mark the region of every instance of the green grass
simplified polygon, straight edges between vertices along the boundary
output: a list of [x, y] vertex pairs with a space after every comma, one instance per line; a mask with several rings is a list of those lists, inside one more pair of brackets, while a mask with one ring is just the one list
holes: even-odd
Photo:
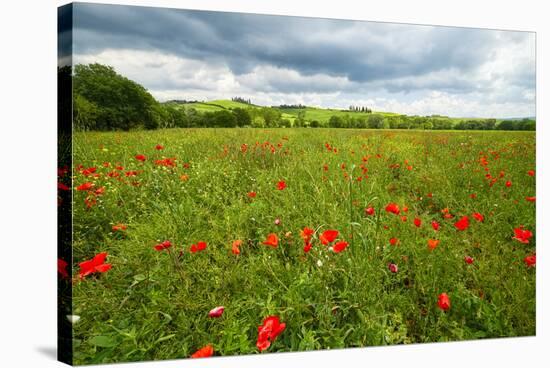
[[301, 111], [305, 112], [305, 119], [310, 121], [315, 120], [322, 122], [327, 122], [333, 116], [343, 116], [347, 115], [353, 117], [362, 117], [366, 118], [373, 114], [379, 114], [383, 116], [388, 116], [399, 115], [399, 114], [387, 112], [375, 112], [369, 113], [357, 112], [343, 111], [339, 109], [327, 109], [311, 107], [307, 107], [303, 109], [278, 109], [282, 112], [296, 116]]
[[[74, 271], [78, 274], [78, 263], [106, 250], [112, 270], [75, 282], [73, 308], [80, 321], [74, 325], [75, 364], [185, 358], [206, 344], [213, 344], [216, 355], [257, 354], [258, 327], [267, 315], [278, 315], [287, 326], [267, 352], [307, 350], [531, 335], [535, 334], [535, 269], [526, 267], [522, 259], [535, 251], [535, 236], [526, 245], [512, 239], [515, 228], [521, 225], [535, 233], [535, 204], [524, 199], [535, 194], [535, 178], [526, 174], [535, 167], [535, 133], [485, 132], [389, 131], [332, 129], [177, 129], [142, 132], [78, 133], [74, 136], [74, 166], [96, 167], [100, 177], [85, 177], [75, 169], [73, 187], [88, 181], [106, 189], [90, 209], [84, 203], [86, 192], [74, 192]], [[319, 232], [336, 228], [351, 245], [338, 255], [319, 243]], [[152, 246], [168, 239], [181, 254], [181, 270], [175, 270], [168, 251], [156, 252]], [[470, 218], [470, 228], [458, 232], [452, 224], [459, 218], [479, 211], [486, 217], [483, 223]], [[305, 253], [299, 231], [307, 226], [317, 230], [312, 251]], [[110, 178], [106, 176], [118, 163], [126, 170], [139, 170], [137, 177]], [[437, 307], [437, 297], [444, 291], [451, 297], [451, 310], [444, 312]], [[487, 156], [489, 173], [497, 178], [502, 170], [504, 175], [491, 187], [479, 157]], [[383, 211], [390, 201], [409, 208], [398, 216]], [[176, 157], [177, 168], [159, 167], [153, 162], [164, 157]], [[270, 232], [281, 238], [277, 249], [260, 244]], [[209, 319], [207, 311], [222, 304], [226, 310], [220, 319]], [[202, 240], [209, 244], [205, 252], [189, 253], [190, 245]], [[244, 241], [238, 256], [231, 253], [231, 243], [238, 238]], [[111, 231], [112, 224], [127, 224], [125, 234]], [[428, 251], [427, 239], [441, 240], [435, 251]], [[400, 272], [393, 274], [387, 269], [390, 262], [397, 264]], [[442, 224], [437, 234], [429, 224], [434, 219]], [[374, 206], [377, 215], [365, 216], [364, 208]], [[455, 218], [444, 219], [441, 212], [446, 207]], [[476, 259], [472, 266], [463, 262], [466, 254]], [[414, 216], [423, 220], [420, 229], [412, 225]], [[133, 158], [138, 153], [148, 157], [144, 164]], [[276, 190], [277, 181], [286, 180], [287, 188]], [[396, 247], [388, 244], [391, 237], [400, 239]], [[252, 190], [258, 194], [253, 200], [246, 195]], [[159, 143], [165, 147], [161, 152], [153, 148]], [[325, 147], [328, 142], [337, 152]]]

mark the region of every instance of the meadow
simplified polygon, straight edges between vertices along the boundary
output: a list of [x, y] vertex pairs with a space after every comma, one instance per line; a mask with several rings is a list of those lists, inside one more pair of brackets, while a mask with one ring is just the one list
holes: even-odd
[[73, 315], [75, 364], [85, 364], [296, 351], [535, 335], [536, 224], [535, 219], [535, 132], [423, 131], [328, 129], [232, 129], [171, 129], [151, 131], [75, 133], [73, 141], [74, 166], [71, 173], [61, 171], [59, 181], [73, 191], [74, 259], [67, 266], [73, 269]]

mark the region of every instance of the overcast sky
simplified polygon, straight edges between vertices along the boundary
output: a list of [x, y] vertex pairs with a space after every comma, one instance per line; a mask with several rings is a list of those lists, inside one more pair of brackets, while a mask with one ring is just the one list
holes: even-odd
[[535, 116], [535, 33], [461, 28], [412, 25], [312, 18], [275, 16], [77, 3], [74, 10], [73, 50], [75, 63], [97, 62], [113, 66], [119, 73], [143, 85], [159, 100], [180, 99], [213, 100], [242, 96], [262, 105], [297, 104], [340, 108], [352, 105], [369, 106], [374, 110], [424, 115], [437, 114], [462, 117], [512, 117]]

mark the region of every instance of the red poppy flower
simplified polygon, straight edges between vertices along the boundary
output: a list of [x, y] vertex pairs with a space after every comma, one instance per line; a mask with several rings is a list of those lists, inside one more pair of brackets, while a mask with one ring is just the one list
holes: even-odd
[[155, 164], [158, 166], [171, 167], [176, 167], [176, 158], [163, 158], [165, 159], [155, 160]]
[[116, 171], [112, 171], [112, 172], [107, 173], [107, 176], [112, 178], [115, 177], [119, 177], [120, 175], [121, 174]]
[[449, 310], [451, 306], [450, 298], [449, 297], [446, 293], [441, 293], [438, 297], [438, 301], [437, 303], [439, 308], [445, 311]]
[[62, 259], [58, 259], [57, 264], [58, 273], [64, 278], [68, 278], [69, 277], [67, 269], [68, 263]]
[[457, 230], [462, 231], [468, 228], [469, 226], [469, 217], [467, 216], [463, 216], [460, 220], [455, 223], [454, 225]]
[[437, 231], [439, 230], [440, 226], [440, 224], [436, 221], [432, 221], [431, 225], [434, 230]]
[[484, 216], [481, 214], [477, 212], [476, 212], [472, 214], [472, 217], [479, 222], [483, 222], [484, 220]]
[[135, 159], [141, 162], [147, 161], [146, 160], [146, 156], [142, 155], [143, 154], [139, 154], [135, 156]]
[[240, 250], [239, 248], [242, 244], [242, 240], [234, 240], [232, 244], [232, 253], [236, 255], [240, 254]]
[[414, 222], [414, 224], [417, 228], [420, 227], [422, 222], [420, 218], [415, 218], [413, 222]]
[[390, 245], [392, 245], [393, 246], [398, 244], [399, 242], [399, 240], [397, 238], [393, 237], [392, 238], [391, 237], [389, 241]]
[[92, 167], [85, 169], [80, 172], [85, 176], [88, 176], [96, 172], [97, 170], [97, 168], [95, 167]]
[[308, 227], [304, 227], [300, 234], [302, 238], [305, 242], [309, 242], [314, 233], [314, 230]]
[[275, 316], [269, 316], [263, 321], [262, 325], [258, 326], [258, 337], [256, 345], [261, 352], [268, 349], [272, 342], [274, 342], [277, 336], [281, 334], [284, 330], [287, 324], [283, 323], [280, 323], [279, 317]]
[[319, 238], [322, 244], [325, 245], [326, 245], [332, 242], [338, 237], [339, 233], [337, 230], [326, 230], [321, 234]]
[[307, 253], [311, 250], [312, 246], [312, 243], [309, 241], [305, 241], [304, 243], [304, 247], [303, 249], [305, 253]]
[[127, 225], [121, 224], [116, 224], [118, 225], [113, 225], [112, 227], [112, 231], [114, 232], [121, 231], [125, 231], [127, 229]]
[[347, 242], [343, 241], [338, 241], [340, 242], [335, 243], [333, 247], [331, 248], [335, 253], [339, 253], [346, 249], [349, 244]]
[[210, 345], [208, 345], [198, 350], [190, 356], [192, 357], [190, 358], [201, 358], [210, 357], [213, 355], [214, 351], [213, 347]]
[[399, 207], [397, 204], [393, 203], [390, 203], [385, 207], [385, 211], [391, 213], [398, 215], [400, 212]]
[[138, 174], [138, 172], [136, 171], [127, 171], [126, 173], [125, 171], [125, 176], [129, 177], [133, 176], [137, 176]]
[[471, 200], [472, 199], [476, 199], [477, 198], [477, 194], [473, 193], [471, 194], [470, 195]]
[[536, 254], [531, 254], [533, 255], [526, 256], [524, 259], [524, 263], [525, 263], [527, 267], [535, 267], [536, 265]]
[[365, 214], [371, 216], [373, 216], [375, 213], [375, 209], [373, 207], [369, 207], [365, 209]]
[[255, 198], [257, 195], [257, 193], [252, 191], [247, 193], [248, 197], [253, 198]]
[[156, 150], [161, 150], [165, 148], [161, 145], [159, 144], [158, 143], [155, 147]]
[[512, 182], [510, 181], [506, 181], [505, 186], [507, 187], [511, 187], [512, 186]]
[[284, 190], [286, 187], [287, 186], [285, 181], [279, 181], [276, 186], [278, 190]]
[[434, 239], [428, 239], [428, 248], [433, 251], [439, 244], [440, 242], [440, 240]]
[[528, 175], [532, 177], [535, 176], [535, 171], [533, 170], [529, 170], [527, 173]]
[[408, 207], [407, 206], [403, 206], [402, 209], [403, 212], [408, 212]]
[[475, 261], [474, 260], [471, 256], [466, 256], [465, 255], [464, 260], [467, 264], [471, 264]]
[[87, 183], [82, 184], [76, 188], [79, 191], [87, 191], [93, 188], [94, 186], [94, 184], [90, 182], [85, 182]]
[[397, 265], [393, 263], [389, 263], [388, 265], [388, 269], [393, 273], [397, 273], [398, 271], [398, 267]]
[[162, 251], [162, 250], [170, 248], [172, 245], [170, 241], [168, 240], [165, 241], [154, 246], [154, 249], [158, 251]]
[[269, 245], [267, 246], [277, 247], [278, 245], [278, 236], [274, 233], [270, 233], [264, 242], [261, 243], [264, 245]]
[[60, 182], [58, 182], [58, 190], [70, 191], [69, 190], [71, 189], [68, 186]]
[[224, 306], [219, 306], [209, 311], [208, 316], [212, 318], [217, 318], [221, 317], [224, 311]]
[[523, 229], [523, 226], [514, 229], [515, 236], [512, 238], [517, 240], [522, 243], [527, 244], [529, 243], [529, 239], [534, 235], [531, 231]]
[[205, 250], [207, 246], [207, 243], [203, 241], [200, 241], [196, 243], [198, 244], [192, 244], [190, 248], [190, 250], [192, 253], [196, 253], [196, 252]]
[[402, 216], [401, 219], [404, 223], [405, 222], [407, 221], [407, 216]]
[[103, 252], [98, 254], [91, 260], [84, 261], [79, 264], [80, 268], [80, 278], [83, 278], [89, 275], [97, 272], [102, 273], [106, 272], [112, 268], [112, 265], [104, 263], [108, 254], [107, 252]]
[[96, 189], [94, 193], [99, 196], [103, 194], [104, 194], [105, 190], [105, 187], [101, 187], [97, 189], [97, 191]]
[[536, 201], [536, 197], [534, 196], [530, 197], [525, 197], [526, 200], [530, 202], [534, 202]]

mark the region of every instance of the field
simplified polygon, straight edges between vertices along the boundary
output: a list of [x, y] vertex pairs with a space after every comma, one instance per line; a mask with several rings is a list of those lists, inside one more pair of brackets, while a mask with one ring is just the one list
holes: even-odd
[[[203, 347], [202, 354], [216, 356], [446, 341], [528, 335], [535, 335], [535, 134], [531, 132], [471, 132], [322, 129], [183, 129], [106, 133], [76, 133], [74, 137], [74, 165], [71, 188], [74, 192], [74, 314], [81, 318], [73, 324], [75, 364], [187, 358]], [[108, 255], [90, 267], [90, 263], [80, 264], [105, 251]], [[71, 187], [70, 178], [61, 174], [60, 180]], [[272, 318], [263, 324], [267, 316], [279, 317], [280, 326]]]

